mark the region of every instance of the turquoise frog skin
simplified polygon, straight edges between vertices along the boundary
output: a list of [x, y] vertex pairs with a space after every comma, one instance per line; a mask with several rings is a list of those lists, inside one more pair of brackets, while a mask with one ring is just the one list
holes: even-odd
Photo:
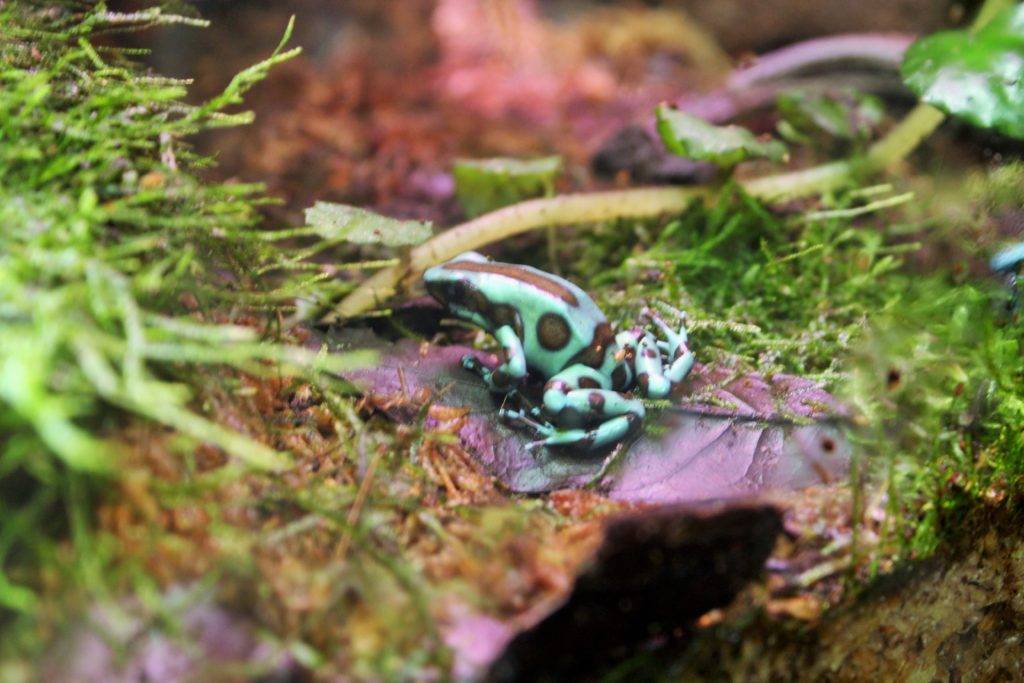
[[590, 451], [609, 446], [623, 439], [642, 422], [646, 412], [640, 400], [624, 393], [634, 389], [644, 397], [663, 398], [689, 374], [695, 359], [687, 344], [686, 328], [675, 331], [645, 308], [644, 316], [656, 324], [666, 339], [660, 341], [641, 327], [616, 333], [596, 304], [582, 289], [562, 278], [528, 266], [494, 262], [477, 253], [468, 252], [424, 272], [426, 290], [453, 315], [491, 333], [502, 347], [503, 362], [491, 371], [470, 354], [462, 358], [462, 366], [480, 375], [490, 390], [514, 396], [531, 371], [545, 380], [542, 405], [528, 410], [500, 410], [503, 418], [528, 425], [542, 438], [527, 445], [531, 450], [541, 446], [572, 446]]

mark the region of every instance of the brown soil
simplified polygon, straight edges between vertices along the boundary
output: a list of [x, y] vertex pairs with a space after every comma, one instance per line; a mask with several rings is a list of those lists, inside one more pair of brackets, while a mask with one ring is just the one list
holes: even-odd
[[1024, 539], [1020, 515], [1004, 511], [965, 523], [947, 548], [927, 561], [909, 563], [867, 588], [855, 601], [833, 609], [818, 623], [797, 626], [793, 620], [779, 622], [762, 613], [745, 630], [725, 625], [708, 631], [694, 644], [672, 676], [684, 680], [738, 680], [761, 681], [787, 680], [828, 681], [898, 680], [911, 681], [1007, 681], [1024, 679]]

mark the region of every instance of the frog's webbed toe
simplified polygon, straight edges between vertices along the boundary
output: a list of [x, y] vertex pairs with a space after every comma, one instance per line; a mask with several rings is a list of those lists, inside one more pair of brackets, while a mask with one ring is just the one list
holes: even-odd
[[692, 369], [695, 362], [695, 356], [689, 349], [685, 349], [685, 351], [677, 358], [672, 363], [665, 375], [672, 384], [677, 384], [683, 381], [689, 374]]
[[516, 410], [503, 408], [499, 410], [499, 416], [502, 420], [513, 423], [519, 422], [531, 428], [539, 434], [546, 434], [554, 429], [553, 424], [540, 422], [536, 417], [539, 415], [539, 409], [533, 408], [528, 411], [523, 409]]
[[460, 364], [464, 369], [481, 375], [484, 367], [480, 360], [475, 356], [471, 354], [466, 354], [462, 356]]

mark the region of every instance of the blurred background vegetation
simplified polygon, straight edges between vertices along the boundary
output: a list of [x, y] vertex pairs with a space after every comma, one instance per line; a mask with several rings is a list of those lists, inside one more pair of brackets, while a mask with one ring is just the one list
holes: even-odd
[[[523, 499], [504, 492], [463, 448], [452, 427], [428, 427], [429, 397], [410, 397], [388, 406], [355, 396], [337, 374], [374, 358], [321, 351], [320, 330], [301, 324], [305, 314], [349, 291], [366, 271], [395, 254], [385, 248], [289, 239], [315, 200], [342, 202], [446, 227], [465, 217], [450, 169], [457, 158], [561, 156], [564, 170], [548, 192], [619, 187], [636, 179], [595, 172], [594, 158], [621, 129], [649, 121], [655, 105], [713, 89], [749, 56], [806, 38], [855, 31], [924, 33], [964, 22], [976, 4], [949, 2], [659, 2], [637, 3], [420, 0], [393, 2], [286, 2], [124, 3], [0, 2], [0, 351], [0, 679], [105, 680], [115, 672], [159, 678], [247, 678], [269, 673], [394, 680], [440, 678], [458, 664], [444, 633], [465, 612], [509, 623], [563, 593], [600, 539], [600, 520], [627, 507], [586, 490]], [[852, 477], [788, 502], [791, 515], [829, 520], [780, 545], [777, 559], [837, 568], [803, 592], [812, 614], [850, 600], [877, 574], [974, 532], [977, 514], [1014, 515], [1024, 472], [1020, 328], [1002, 282], [986, 273], [985, 258], [1023, 230], [1024, 178], [1019, 143], [951, 123], [883, 185], [767, 208], [729, 185], [714, 204], [656, 221], [613, 221], [590, 232], [560, 231], [551, 246], [525, 236], [502, 246], [502, 256], [546, 267], [551, 253], [615, 320], [631, 321], [640, 299], [669, 301], [690, 311], [703, 361], [817, 378], [857, 410], [859, 454]], [[814, 129], [802, 139], [795, 163], [826, 161], [860, 143]], [[793, 596], [766, 588], [741, 600], [752, 629]], [[757, 133], [772, 133], [787, 110], [809, 111], [791, 99], [740, 118]], [[889, 96], [865, 136], [878, 138], [912, 101], [902, 92]], [[885, 210], [870, 201], [899, 191], [915, 194]], [[406, 418], [398, 425], [384, 414], [398, 408]], [[821, 499], [841, 502], [830, 518]]]

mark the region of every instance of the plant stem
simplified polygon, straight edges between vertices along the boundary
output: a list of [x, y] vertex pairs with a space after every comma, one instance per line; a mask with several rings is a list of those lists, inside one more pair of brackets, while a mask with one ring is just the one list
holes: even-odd
[[915, 39], [914, 34], [869, 32], [865, 33], [851, 33], [815, 38], [786, 46], [758, 56], [752, 65], [735, 70], [729, 77], [727, 89], [733, 91], [745, 90], [757, 85], [791, 78], [810, 67], [819, 67], [825, 63], [852, 59], [858, 62], [868, 62], [890, 71], [897, 70], [905, 50]]
[[907, 116], [884, 137], [873, 145], [864, 156], [825, 164], [807, 169], [755, 179], [743, 183], [743, 187], [749, 194], [765, 201], [776, 201], [823, 193], [837, 189], [859, 178], [886, 170], [908, 156], [944, 119], [944, 114], [930, 105], [920, 103]]
[[337, 308], [324, 318], [325, 323], [358, 315], [382, 304], [394, 294], [405, 275], [416, 276], [428, 268], [464, 252], [516, 234], [547, 226], [589, 223], [628, 218], [636, 219], [683, 211], [696, 199], [710, 197], [713, 191], [706, 187], [656, 187], [602, 192], [569, 194], [520, 202], [486, 214], [448, 230], [412, 250], [404, 263], [380, 270], [342, 300]]
[[987, 23], [997, 14], [1001, 11], [1014, 5], [1017, 0], [986, 0], [978, 12], [969, 30], [970, 32], [974, 32]]
[[919, 103], [891, 132], [871, 147], [866, 156], [866, 172], [874, 172], [889, 168], [906, 157], [941, 124], [945, 117], [944, 113], [932, 106], [924, 103]]

